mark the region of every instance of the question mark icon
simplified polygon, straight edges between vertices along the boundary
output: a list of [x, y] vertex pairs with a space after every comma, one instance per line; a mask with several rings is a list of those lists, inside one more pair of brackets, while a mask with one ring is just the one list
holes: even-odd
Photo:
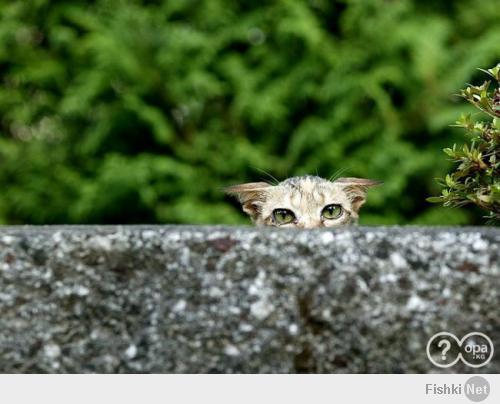
[[444, 362], [446, 359], [446, 354], [450, 349], [451, 345], [449, 341], [444, 339], [438, 343], [438, 347], [440, 348], [444, 346], [444, 347], [442, 350], [442, 355], [441, 357]]
[[463, 360], [461, 349], [461, 342], [454, 334], [444, 331], [434, 334], [428, 341], [426, 348], [427, 357], [431, 363], [438, 367], [445, 368], [453, 366], [461, 359]]

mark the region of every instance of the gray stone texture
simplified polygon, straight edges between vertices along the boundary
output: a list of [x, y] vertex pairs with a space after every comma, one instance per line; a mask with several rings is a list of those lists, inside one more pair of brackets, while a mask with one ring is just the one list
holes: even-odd
[[448, 369], [437, 368], [429, 362], [425, 352], [427, 342], [434, 333], [447, 330], [461, 337], [472, 331], [480, 331], [488, 335], [497, 347], [500, 339], [500, 228], [354, 227], [334, 230], [290, 230], [237, 227], [181, 226], [88, 226], [36, 227], [0, 227], [0, 372], [101, 373], [412, 373], [444, 372], [499, 373], [500, 353], [496, 353], [488, 365], [474, 370], [460, 363]]

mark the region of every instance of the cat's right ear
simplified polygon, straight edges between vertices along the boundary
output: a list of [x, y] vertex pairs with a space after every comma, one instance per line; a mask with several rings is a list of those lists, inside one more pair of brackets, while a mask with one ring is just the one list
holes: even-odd
[[261, 206], [265, 200], [265, 191], [273, 185], [263, 182], [256, 182], [254, 183], [247, 183], [230, 186], [224, 189], [225, 193], [237, 197], [242, 206], [243, 211], [249, 215], [254, 220], [256, 219], [260, 211]]
[[381, 181], [362, 178], [343, 177], [335, 180], [334, 183], [342, 186], [348, 197], [351, 201], [352, 206], [355, 212], [358, 212], [361, 207], [366, 201], [366, 197], [367, 189], [377, 185], [381, 185], [383, 182]]

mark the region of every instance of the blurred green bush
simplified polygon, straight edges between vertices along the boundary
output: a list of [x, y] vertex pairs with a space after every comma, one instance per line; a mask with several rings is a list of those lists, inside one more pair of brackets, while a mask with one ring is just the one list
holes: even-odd
[[0, 90], [0, 223], [249, 223], [235, 202], [225, 198], [220, 189], [229, 184], [266, 178], [263, 170], [281, 179], [291, 175], [309, 173], [327, 177], [342, 168], [344, 175], [383, 179], [386, 185], [372, 191], [360, 220], [362, 224], [481, 224], [481, 213], [470, 210], [449, 209], [427, 203], [424, 198], [440, 191], [434, 179], [446, 172], [450, 164], [441, 157], [441, 148], [453, 143], [463, 143], [462, 132], [448, 126], [471, 107], [451, 95], [481, 75], [475, 68], [493, 66], [500, 58], [500, 9], [496, 0], [421, 1], [417, 0], [312, 1], [295, 0], [281, 1], [187, 0], [141, 1], [98, 0], [94, 1], [0, 0], [0, 63], [3, 81]]

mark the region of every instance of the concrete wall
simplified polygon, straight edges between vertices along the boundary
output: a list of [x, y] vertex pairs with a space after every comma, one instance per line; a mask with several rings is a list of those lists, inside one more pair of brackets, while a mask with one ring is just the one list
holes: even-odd
[[342, 372], [478, 372], [499, 373], [500, 359], [498, 352], [488, 365], [476, 370], [460, 363], [448, 369], [437, 368], [428, 361], [425, 351], [428, 338], [438, 331], [449, 331], [460, 337], [472, 331], [485, 332], [497, 345], [500, 337], [500, 230], [496, 228], [449, 228], [379, 227], [305, 231], [223, 227], [145, 226], [82, 227], [0, 227], [0, 372]]

